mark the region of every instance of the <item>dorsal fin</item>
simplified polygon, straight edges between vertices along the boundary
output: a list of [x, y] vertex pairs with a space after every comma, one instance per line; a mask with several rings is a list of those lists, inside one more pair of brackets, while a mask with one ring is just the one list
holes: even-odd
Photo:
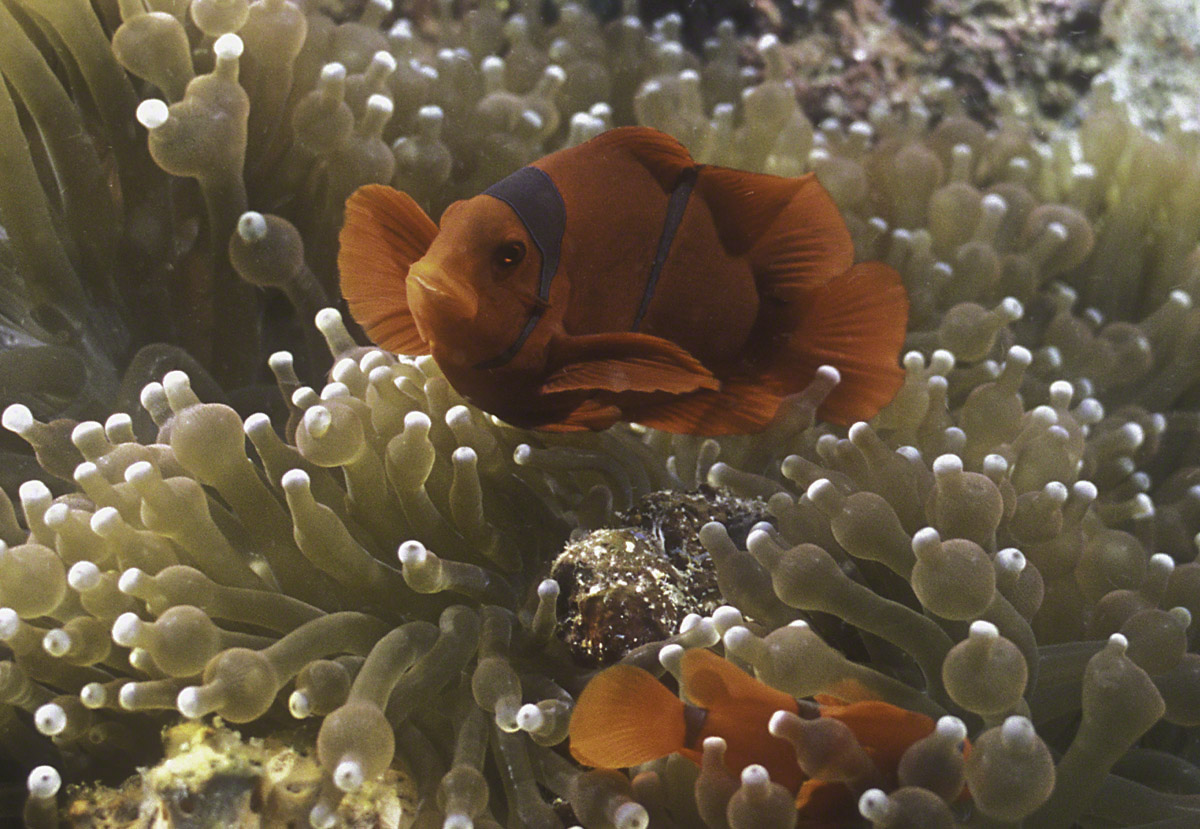
[[768, 715], [779, 709], [795, 711], [797, 706], [794, 698], [757, 680], [727, 660], [706, 649], [691, 649], [684, 652], [681, 664], [683, 689], [690, 702], [700, 707], [712, 710], [729, 706], [761, 707]]
[[649, 673], [633, 666], [618, 664], [601, 671], [586, 686], [576, 702], [569, 726], [570, 750], [573, 757], [582, 764], [602, 768], [624, 768], [665, 756], [683, 748], [686, 731], [683, 702]]
[[736, 773], [751, 763], [763, 765], [769, 772], [772, 780], [795, 792], [803, 778], [791, 745], [769, 734], [768, 723], [778, 709], [796, 713], [799, 708], [794, 698], [755, 679], [730, 662], [707, 650], [696, 649], [685, 652], [681, 664], [683, 689], [690, 702], [708, 711], [698, 737], [701, 742], [707, 736], [721, 736], [727, 741], [726, 764]]
[[353, 317], [375, 343], [392, 352], [414, 355], [429, 353], [429, 347], [419, 335], [408, 305], [405, 281], [411, 264], [422, 257], [439, 229], [409, 195], [383, 185], [368, 185], [358, 189], [346, 202], [344, 225], [339, 235], [338, 264], [341, 288]]
[[747, 256], [763, 294], [784, 300], [792, 299], [797, 290], [819, 286], [845, 272], [853, 262], [854, 251], [850, 234], [837, 206], [813, 174], [788, 178], [705, 165], [700, 171], [696, 189], [711, 210], [721, 242], [731, 254]]
[[593, 150], [602, 151], [609, 150], [623, 152], [630, 154], [651, 173], [666, 192], [672, 190], [683, 171], [697, 165], [686, 148], [672, 136], [649, 127], [631, 126], [611, 129], [580, 146]]
[[840, 706], [821, 706], [821, 716], [836, 719], [848, 726], [860, 744], [880, 769], [886, 774], [894, 773], [901, 756], [911, 744], [929, 735], [935, 728], [935, 722], [925, 714], [908, 710], [879, 700], [865, 700]]

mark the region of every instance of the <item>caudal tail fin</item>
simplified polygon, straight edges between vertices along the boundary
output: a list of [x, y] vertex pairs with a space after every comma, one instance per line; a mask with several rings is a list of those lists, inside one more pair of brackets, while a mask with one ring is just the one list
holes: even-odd
[[624, 768], [659, 758], [680, 750], [684, 745], [686, 729], [683, 702], [649, 673], [639, 668], [619, 664], [602, 671], [591, 680], [578, 699], [572, 715], [569, 731], [571, 755], [583, 765], [606, 768]]
[[830, 364], [840, 372], [841, 380], [818, 410], [818, 418], [843, 425], [871, 418], [892, 399], [902, 383], [904, 374], [898, 359], [905, 338], [909, 305], [906, 291], [894, 269], [880, 262], [863, 262], [853, 266], [842, 275], [819, 287], [806, 291], [805, 307], [782, 354], [774, 362], [771, 374], [803, 378], [799, 387], [808, 382], [821, 365]]

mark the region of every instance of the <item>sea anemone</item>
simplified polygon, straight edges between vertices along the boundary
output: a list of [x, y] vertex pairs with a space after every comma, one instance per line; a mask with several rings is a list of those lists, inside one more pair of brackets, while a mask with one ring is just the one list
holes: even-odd
[[[163, 722], [209, 716], [316, 749], [305, 783], [245, 805], [327, 826], [360, 813], [365, 790], [410, 785], [383, 806], [400, 826], [793, 826], [796, 806], [758, 765], [727, 769], [719, 739], [706, 742], [700, 767], [676, 755], [632, 771], [579, 768], [563, 751], [572, 705], [599, 662], [624, 661], [666, 675], [677, 647], [717, 649], [768, 684], [796, 697], [866, 695], [938, 719], [936, 731], [907, 750], [894, 780], [881, 779], [852, 737], [805, 771], [849, 788], [864, 824], [893, 827], [1024, 821], [1036, 827], [1188, 821], [1200, 796], [1200, 655], [1197, 651], [1200, 391], [1200, 167], [1194, 130], [1146, 135], [1101, 86], [1080, 126], [1039, 137], [1012, 111], [990, 126], [959, 115], [952, 91], [936, 83], [907, 107], [880, 102], [864, 121], [812, 123], [796, 102], [785, 46], [771, 35], [753, 42], [753, 71], [739, 65], [736, 32], [722, 25], [703, 61], [680, 45], [681, 19], [671, 15], [648, 27], [630, 13], [606, 25], [570, 3], [549, 24], [531, 3], [512, 13], [486, 2], [460, 17], [445, 3], [418, 19], [397, 18], [388, 0], [327, 10], [290, 0], [88, 3], [22, 1], [0, 6], [0, 204], [5, 426], [34, 452], [11, 451], [0, 509], [0, 697], [9, 767], [28, 775], [27, 822], [54, 825], [61, 782], [116, 782], [155, 751]], [[330, 304], [341, 203], [361, 183], [396, 183], [433, 211], [548, 151], [634, 119], [688, 141], [698, 160], [786, 175], [814, 171], [844, 211], [860, 259], [884, 259], [902, 274], [913, 305], [903, 386], [887, 409], [846, 431], [813, 420], [838, 373], [826, 366], [762, 434], [702, 439], [623, 425], [598, 434], [552, 435], [507, 427], [461, 400], [432, 362], [361, 346]], [[621, 649], [623, 614], [599, 613], [604, 648], [583, 660], [568, 646], [574, 611], [550, 566], [565, 544], [621, 546], [639, 532], [634, 568], [661, 549], [667, 602], [650, 603], [661, 628]], [[668, 539], [638, 523], [656, 502], [691, 503], [687, 528]], [[77, 794], [73, 814], [138, 808], [140, 782], [114, 800]], [[234, 755], [240, 742], [218, 729], [173, 744]], [[213, 773], [188, 803], [217, 798], [228, 775]], [[161, 794], [186, 778], [166, 770], [150, 788]], [[209, 768], [270, 767], [262, 754]], [[332, 359], [327, 385], [303, 382]], [[706, 499], [742, 504], [706, 513]], [[670, 555], [686, 543], [689, 567]]]

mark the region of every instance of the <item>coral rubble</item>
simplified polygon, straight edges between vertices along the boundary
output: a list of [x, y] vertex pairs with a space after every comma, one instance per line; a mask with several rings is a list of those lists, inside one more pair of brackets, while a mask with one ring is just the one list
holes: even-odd
[[[758, 764], [728, 769], [719, 737], [698, 746], [700, 765], [675, 755], [630, 771], [579, 768], [563, 752], [572, 705], [598, 663], [620, 659], [667, 676], [684, 648], [715, 648], [769, 685], [796, 697], [878, 698], [939, 721], [884, 777], [847, 731], [810, 738], [800, 717], [774, 723], [809, 777], [849, 788], [862, 826], [1185, 825], [1200, 807], [1200, 656], [1194, 616], [1200, 613], [1200, 308], [1200, 146], [1189, 128], [1148, 136], [1103, 86], [1077, 129], [1042, 134], [1011, 113], [986, 126], [968, 117], [947, 84], [930, 84], [905, 106], [879, 99], [856, 119], [811, 121], [797, 101], [789, 50], [772, 35], [751, 43], [718, 25], [702, 59], [683, 47], [677, 15], [646, 25], [631, 10], [605, 26], [573, 3], [547, 22], [536, 3], [433, 8], [401, 18], [388, 0], [338, 4], [269, 0], [119, 1], [15, 0], [0, 5], [0, 245], [3, 424], [35, 458], [9, 444], [0, 507], [0, 755], [25, 781], [28, 825], [86, 824], [102, 813], [276, 809], [319, 828], [349, 821], [367, 799], [402, 826], [781, 827], [796, 823], [795, 804]], [[433, 211], [545, 152], [633, 120], [675, 133], [700, 160], [786, 175], [815, 172], [844, 211], [860, 259], [883, 259], [901, 271], [913, 304], [903, 389], [873, 421], [842, 430], [813, 421], [839, 374], [825, 366], [762, 434], [705, 439], [625, 425], [594, 435], [518, 431], [465, 404], [430, 360], [360, 346], [330, 302], [341, 202], [363, 182], [403, 185]], [[155, 761], [162, 725], [211, 714], [254, 735], [297, 734], [282, 788], [263, 746], [196, 722], [170, 732], [169, 760], [119, 791], [99, 788]], [[652, 612], [630, 620], [626, 595], [588, 616], [579, 599], [619, 588], [600, 565], [655, 582]], [[268, 360], [273, 382], [259, 383], [263, 345], [292, 342]], [[303, 382], [332, 359], [328, 384]], [[579, 641], [604, 644], [578, 658]]]

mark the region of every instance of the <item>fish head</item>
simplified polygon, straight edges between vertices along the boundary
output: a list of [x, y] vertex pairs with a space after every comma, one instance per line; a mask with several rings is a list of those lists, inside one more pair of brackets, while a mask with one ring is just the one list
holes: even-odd
[[421, 337], [471, 365], [494, 356], [512, 345], [535, 309], [547, 305], [537, 295], [541, 269], [541, 254], [521, 220], [507, 204], [489, 196], [483, 195], [451, 204], [443, 214], [438, 233], [424, 255], [409, 267], [406, 288], [408, 302]]

